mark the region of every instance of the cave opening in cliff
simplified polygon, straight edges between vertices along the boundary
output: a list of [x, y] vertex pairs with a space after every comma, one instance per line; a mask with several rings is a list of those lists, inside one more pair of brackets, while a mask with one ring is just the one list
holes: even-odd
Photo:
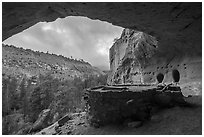
[[3, 41], [4, 44], [17, 46], [18, 47], [22, 47], [26, 49], [31, 49], [36, 51], [40, 51], [46, 53], [61, 55], [74, 59], [79, 60], [83, 60], [89, 62], [93, 66], [98, 68], [102, 70], [110, 70], [109, 59], [109, 50], [113, 44], [115, 39], [119, 38], [122, 32], [123, 28], [118, 26], [115, 26], [110, 23], [103, 21], [97, 20], [93, 20], [87, 17], [77, 16], [69, 16], [63, 19], [59, 18], [52, 22], [40, 22], [22, 32], [15, 35]]
[[[2, 44], [2, 134], [43, 134], [61, 135], [90, 134], [180, 134], [202, 134], [202, 28], [202, 2], [196, 2], [147, 2], [95, 2], [58, 2], [37, 2], [33, 3], [21, 2], [2, 2], [2, 37], [6, 45]], [[99, 20], [106, 21], [129, 29], [124, 29]], [[115, 127], [112, 123], [122, 120], [121, 125]], [[108, 74], [108, 77], [98, 77], [102, 74]], [[43, 22], [33, 25], [40, 21], [48, 21], [49, 23]], [[48, 73], [48, 77], [40, 75]], [[86, 17], [94, 18], [98, 20], [92, 20]], [[13, 46], [23, 47], [25, 49], [13, 47]], [[29, 50], [43, 51], [44, 53]], [[99, 71], [110, 69], [112, 71]], [[94, 75], [93, 77], [84, 77]]]
[[158, 83], [162, 83], [164, 78], [164, 75], [161, 73], [159, 73], [156, 77], [156, 78], [158, 82]]
[[180, 78], [180, 74], [178, 70], [177, 71], [176, 69], [172, 71], [172, 75], [174, 83], [175, 82], [179, 82]]

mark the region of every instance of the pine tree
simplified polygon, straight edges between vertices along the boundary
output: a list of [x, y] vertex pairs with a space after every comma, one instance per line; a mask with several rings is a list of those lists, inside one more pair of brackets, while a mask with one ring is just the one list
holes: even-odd
[[41, 111], [43, 106], [42, 107], [41, 100], [41, 91], [40, 87], [36, 87], [38, 88], [35, 88], [31, 96], [30, 101], [30, 112], [29, 110], [30, 114], [29, 115], [32, 122], [33, 122], [37, 119], [38, 115]]
[[17, 106], [17, 99], [16, 101], [17, 96], [16, 92], [17, 84], [17, 80], [14, 78], [10, 78], [10, 77], [8, 78], [3, 78], [2, 83], [2, 106], [3, 104], [2, 108], [3, 116], [8, 115], [13, 111], [11, 110], [18, 109]]
[[2, 83], [2, 113], [3, 117], [7, 115], [8, 115], [10, 109], [9, 106], [9, 90], [8, 92], [9, 88], [8, 90], [9, 83], [9, 79], [3, 78]]
[[28, 98], [27, 93], [28, 91], [26, 89], [26, 80], [27, 79], [23, 78], [20, 84], [20, 108], [22, 108], [22, 112], [24, 115], [25, 117], [27, 115], [28, 109]]

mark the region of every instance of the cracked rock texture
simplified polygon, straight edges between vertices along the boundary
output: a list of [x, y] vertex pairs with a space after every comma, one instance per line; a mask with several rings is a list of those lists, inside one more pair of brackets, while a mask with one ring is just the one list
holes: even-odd
[[110, 56], [110, 66], [112, 74], [113, 75], [109, 75], [108, 83], [111, 84], [115, 84], [134, 83], [144, 83], [144, 74], [143, 72], [146, 67], [152, 64], [150, 61], [153, 56], [158, 49], [157, 42], [156, 38], [142, 32], [137, 31], [128, 29], [124, 29], [122, 34], [121, 36], [114, 44], [111, 48], [109, 58]]

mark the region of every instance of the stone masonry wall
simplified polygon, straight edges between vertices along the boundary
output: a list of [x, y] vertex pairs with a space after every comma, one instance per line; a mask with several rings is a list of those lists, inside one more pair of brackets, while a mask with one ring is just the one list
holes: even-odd
[[[115, 91], [103, 92], [94, 92], [94, 91], [89, 94], [89, 98], [88, 103], [90, 108], [89, 110], [89, 114], [91, 117], [91, 123], [96, 123], [102, 125], [114, 123], [119, 123], [123, 122], [124, 119], [132, 116], [137, 114], [139, 115], [143, 115], [142, 117], [138, 117], [139, 119], [140, 120], [145, 119], [143, 114], [147, 106], [145, 105], [148, 105], [144, 103], [145, 101], [145, 97], [148, 101], [148, 96], [144, 97], [145, 95], [145, 93], [137, 93], [129, 91], [113, 92]], [[130, 100], [133, 99], [137, 100], [138, 104], [134, 103], [133, 105], [129, 106], [128, 106], [126, 102]], [[141, 114], [139, 113], [140, 111], [141, 113]]]
[[[124, 121], [129, 119], [134, 120], [143, 121], [147, 120], [151, 117], [151, 113], [152, 109], [156, 106], [169, 107], [177, 104], [178, 105], [183, 105], [184, 102], [182, 93], [180, 92], [180, 88], [178, 87], [170, 87], [164, 92], [160, 92], [160, 89], [164, 88], [163, 87], [143, 86], [144, 87], [135, 86], [134, 88], [132, 87], [118, 89], [117, 87], [104, 87], [96, 89], [91, 89], [87, 90], [86, 101], [87, 99], [88, 112], [90, 117], [89, 118], [90, 123], [94, 126], [104, 125], [109, 124], [119, 124], [124, 122]], [[177, 92], [172, 92], [172, 91], [176, 91]]]

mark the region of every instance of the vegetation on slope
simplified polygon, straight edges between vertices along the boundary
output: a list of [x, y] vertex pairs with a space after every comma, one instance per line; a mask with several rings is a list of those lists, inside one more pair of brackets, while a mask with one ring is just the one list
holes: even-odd
[[[51, 124], [69, 112], [84, 111], [85, 107], [85, 104], [82, 98], [84, 91], [87, 88], [96, 86], [101, 85], [105, 85], [107, 76], [106, 75], [96, 76], [91, 76], [85, 80], [76, 77], [72, 80], [67, 80], [61, 81], [58, 79], [54, 78], [50, 75], [40, 75], [36, 83], [32, 82], [32, 78], [28, 78], [24, 77], [20, 82], [14, 77], [3, 75], [2, 88], [2, 104], [3, 106], [2, 111], [3, 121], [2, 119], [3, 125], [3, 134], [27, 134], [33, 126], [33, 124], [40, 118], [40, 113], [44, 110], [49, 109], [50, 111], [49, 115], [41, 127], [42, 128], [47, 126]], [[35, 130], [41, 130], [40, 129]]]
[[39, 130], [51, 124], [59, 119], [66, 114], [71, 112], [82, 111], [85, 109], [85, 104], [82, 99], [83, 93], [86, 88], [102, 85], [106, 84], [107, 75], [103, 72], [81, 59], [80, 60], [64, 57], [63, 56], [35, 51], [28, 49], [19, 48], [2, 44], [2, 88], [2, 130], [3, 134], [28, 134]]
[[99, 75], [104, 74], [103, 72], [95, 67], [91, 66], [88, 62], [86, 62], [82, 59], [73, 59], [72, 57], [68, 58], [61, 55], [57, 55], [48, 53], [45, 53], [37, 51], [33, 51], [29, 49], [18, 48], [14, 46], [10, 46], [2, 44], [2, 59], [3, 73], [7, 74], [8, 75], [14, 75], [19, 78], [21, 78], [23, 74], [24, 75], [28, 77], [37, 76], [40, 74], [46, 75], [45, 74], [49, 73], [55, 78], [62, 79], [60, 80], [72, 79], [72, 81], [75, 77], [79, 77], [83, 79], [88, 77], [90, 75]]

